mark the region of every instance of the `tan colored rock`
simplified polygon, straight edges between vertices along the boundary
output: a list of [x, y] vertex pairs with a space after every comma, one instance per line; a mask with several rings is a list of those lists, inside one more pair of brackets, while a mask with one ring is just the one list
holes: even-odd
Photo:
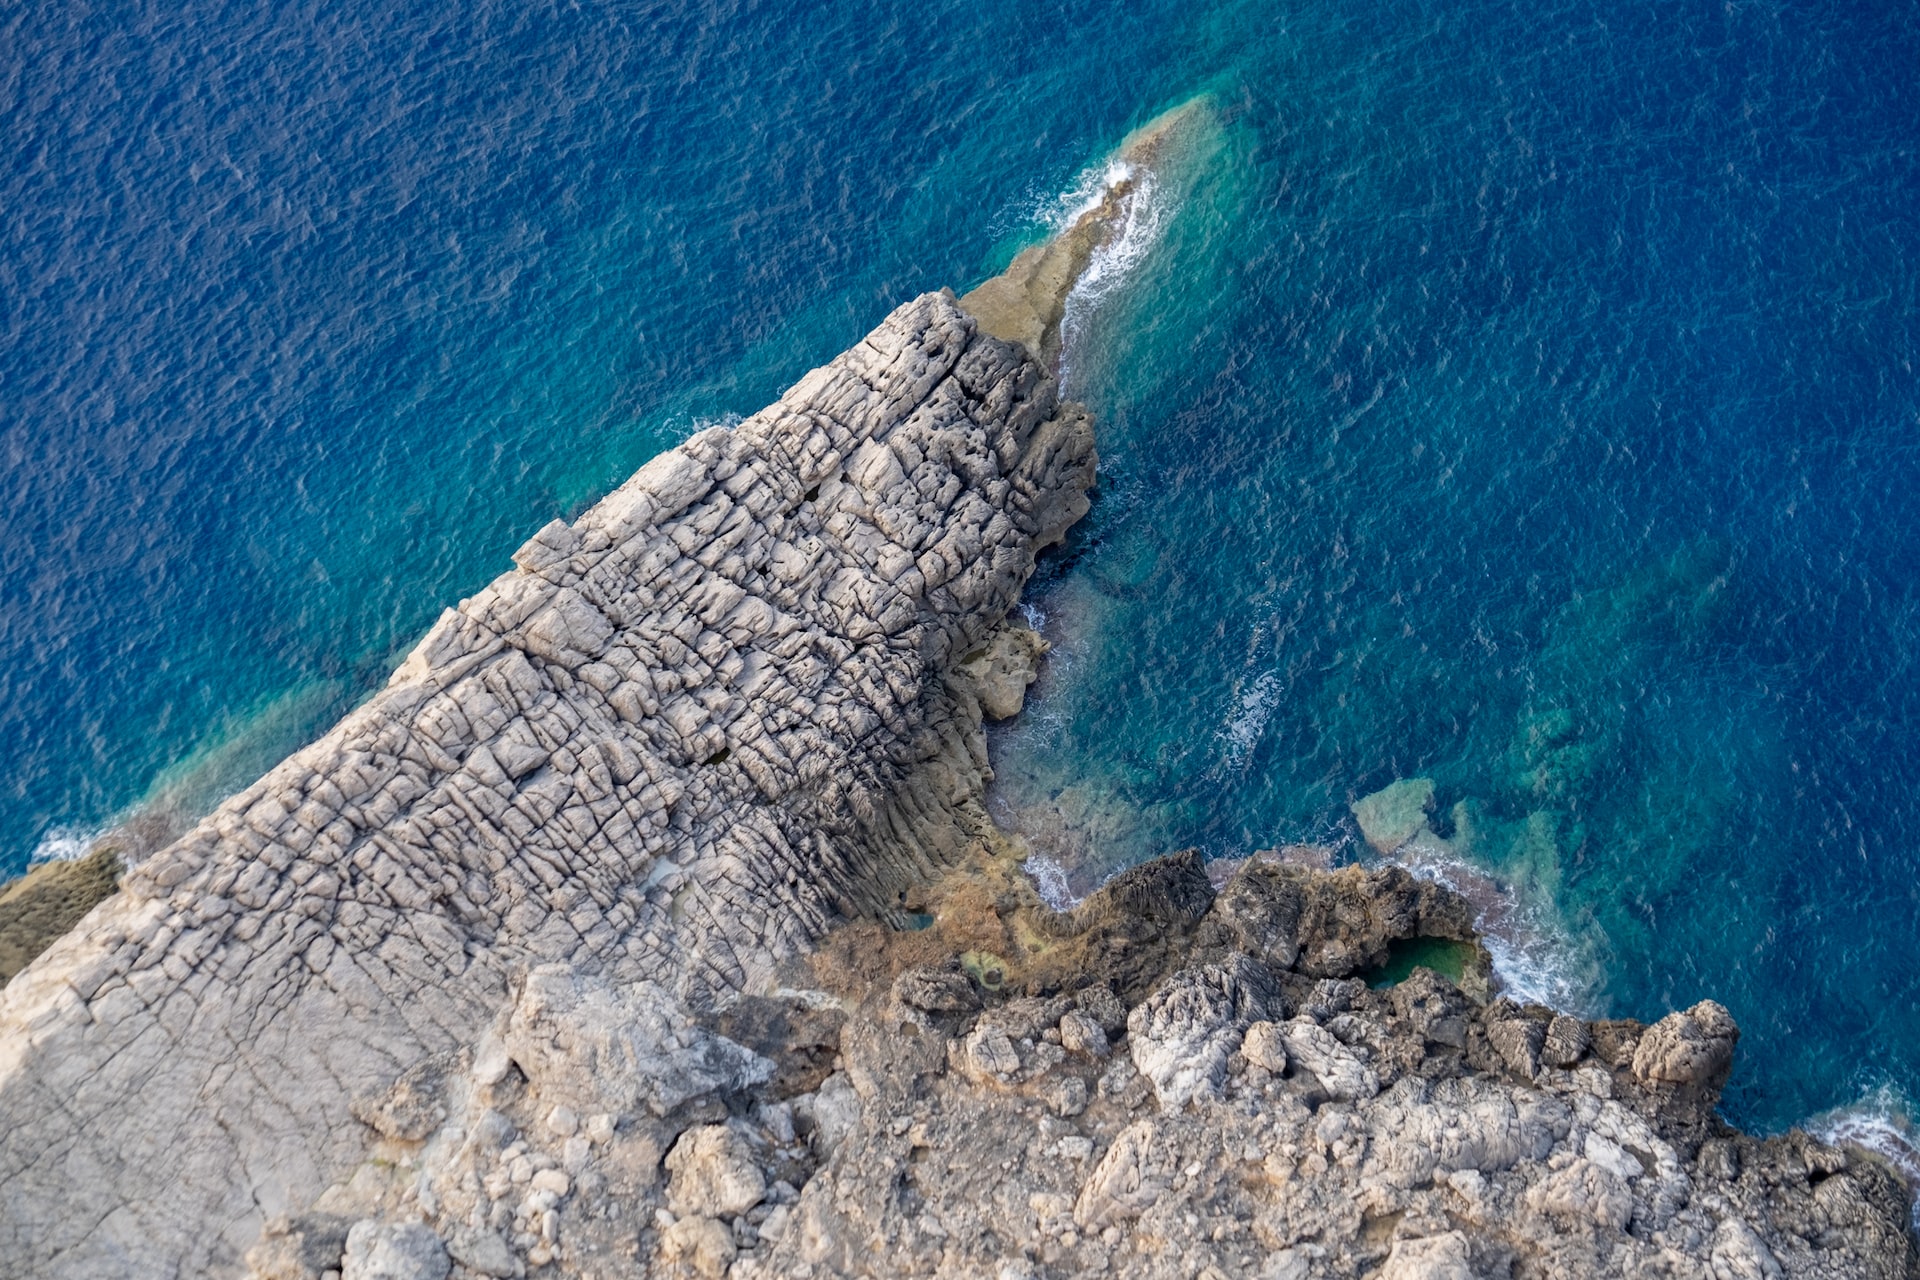
[[1378, 1280], [1480, 1280], [1472, 1266], [1470, 1244], [1465, 1234], [1458, 1230], [1438, 1235], [1397, 1240], [1394, 1244], [1384, 1266], [1378, 1274]]
[[707, 1217], [681, 1218], [662, 1233], [662, 1250], [667, 1259], [687, 1262], [701, 1276], [714, 1280], [725, 1275], [737, 1256], [737, 1249], [731, 1233], [724, 1224]]
[[1154, 1123], [1142, 1120], [1119, 1133], [1084, 1182], [1075, 1203], [1074, 1220], [1082, 1228], [1097, 1231], [1129, 1221], [1155, 1205], [1168, 1189], [1167, 1171], [1160, 1169], [1153, 1157]]
[[1263, 1020], [1249, 1025], [1242, 1043], [1241, 1052], [1249, 1063], [1276, 1074], [1284, 1073], [1288, 1065], [1284, 1036], [1279, 1026], [1272, 1022]]
[[[1093, 1078], [1093, 1064], [1073, 1057], [1028, 1084], [1010, 1088], [951, 1068], [946, 1040], [903, 1018], [854, 1016], [840, 1053], [864, 1100], [859, 1119], [802, 1187], [788, 1227], [753, 1265], [762, 1275], [825, 1274], [865, 1280], [906, 1275], [1112, 1275], [1144, 1280], [1243, 1275], [1294, 1280], [1524, 1275], [1585, 1280], [1772, 1275], [1725, 1221], [1746, 1223], [1786, 1276], [1802, 1280], [1908, 1280], [1919, 1257], [1907, 1233], [1908, 1192], [1883, 1163], [1797, 1135], [1762, 1140], [1727, 1134], [1702, 1094], [1647, 1088], [1594, 1062], [1521, 1078], [1489, 1051], [1488, 1027], [1516, 1020], [1551, 1026], [1536, 1010], [1474, 1003], [1430, 973], [1409, 995], [1310, 974], [1306, 957], [1327, 952], [1319, 932], [1353, 935], [1354, 923], [1305, 912], [1296, 967], [1268, 973], [1288, 1004], [1313, 1016], [1269, 1026], [1307, 1036], [1302, 1021], [1372, 1074], [1378, 1091], [1332, 1098], [1296, 1060], [1282, 1076], [1258, 1066], [1260, 1029], [1250, 1025], [1239, 1050], [1250, 1066], [1177, 1110], [1157, 1110], [1129, 1056], [1115, 1055], [1080, 1109], [1061, 1086]], [[1158, 991], [1188, 984], [1175, 978], [1226, 959], [1217, 949], [1227, 937], [1260, 936], [1265, 927], [1223, 891], [1198, 921], [1172, 934], [1118, 918], [1119, 904], [1100, 918], [1116, 937], [1153, 939]], [[1397, 914], [1407, 901], [1394, 879], [1321, 872], [1299, 881], [1302, 900], [1329, 897], [1360, 916]], [[996, 1026], [1019, 1054], [1057, 997], [994, 990], [977, 1022]], [[885, 936], [914, 954], [965, 949], [961, 911], [950, 910], [923, 934]], [[1049, 992], [1110, 975], [1106, 951], [1089, 946], [1081, 973], [1055, 970], [1032, 980]], [[894, 1009], [881, 964], [868, 992], [842, 995], [858, 1009]], [[992, 927], [1051, 938], [1030, 915], [997, 916]], [[1141, 911], [1167, 919], [1163, 896], [1139, 894]], [[1232, 930], [1207, 927], [1221, 910], [1235, 917]], [[1461, 1035], [1431, 1033], [1457, 1020]]]
[[732, 1217], [745, 1212], [765, 1198], [766, 1180], [746, 1143], [732, 1127], [723, 1123], [693, 1127], [682, 1134], [666, 1157], [669, 1204], [677, 1215], [711, 1218]]
[[1083, 274], [1093, 254], [1120, 234], [1133, 211], [1130, 203], [1144, 191], [1138, 170], [1151, 170], [1165, 152], [1181, 145], [1183, 137], [1205, 126], [1213, 110], [1205, 98], [1193, 98], [1160, 115], [1126, 138], [1115, 157], [1114, 175], [1098, 203], [1061, 234], [1021, 252], [1005, 272], [983, 283], [963, 298], [963, 304], [995, 336], [1019, 342], [1049, 369], [1057, 365], [1061, 346], [1060, 329], [1071, 290]]
[[1635, 1077], [1650, 1084], [1717, 1087], [1730, 1069], [1740, 1030], [1728, 1011], [1718, 1003], [1707, 999], [1685, 1011], [1671, 1013], [1646, 1030], [1632, 1056], [1632, 1070]]
[[1023, 707], [1027, 688], [1036, 679], [1038, 660], [1051, 646], [1031, 629], [1009, 625], [998, 629], [982, 648], [967, 656], [957, 670], [972, 684], [987, 720], [1004, 720], [1018, 714]]

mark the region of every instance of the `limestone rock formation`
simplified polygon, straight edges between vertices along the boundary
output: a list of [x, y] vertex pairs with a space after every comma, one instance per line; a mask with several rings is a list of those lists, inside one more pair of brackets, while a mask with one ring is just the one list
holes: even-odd
[[[855, 1011], [841, 1044], [843, 1070], [862, 1100], [858, 1121], [803, 1183], [778, 1235], [739, 1249], [732, 1277], [997, 1276], [1398, 1280], [1791, 1277], [1911, 1280], [1920, 1262], [1906, 1224], [1911, 1190], [1878, 1158], [1795, 1134], [1761, 1140], [1733, 1131], [1716, 1117], [1718, 1049], [1734, 1032], [1722, 1009], [1693, 1009], [1649, 1028], [1618, 1022], [1596, 1027], [1502, 1000], [1477, 1002], [1428, 968], [1388, 990], [1367, 986], [1369, 945], [1352, 922], [1405, 920], [1406, 891], [1395, 876], [1249, 863], [1196, 918], [1185, 917], [1180, 857], [1134, 875], [1124, 901], [1081, 926], [1117, 939], [1144, 935], [1122, 912], [1153, 918], [1159, 970], [1136, 1001], [1109, 1059], [1040, 1052], [1067, 1039], [1076, 983], [1102, 991], [1104, 947], [1075, 934], [1042, 948], [997, 990], [978, 991], [986, 1010], [923, 1010], [898, 1000], [889, 967], [990, 942], [997, 926], [969, 908], [969, 895], [989, 867], [956, 873], [929, 904], [937, 923], [921, 934], [830, 936], [812, 971]], [[966, 1069], [962, 1045], [994, 1026], [1025, 1073], [988, 1079]], [[1023, 937], [1056, 937], [1069, 926], [1018, 919], [1046, 908], [1000, 892], [1000, 924]], [[1513, 1023], [1543, 1027], [1538, 1061], [1499, 1050], [1494, 1032]], [[1259, 1006], [1284, 1020], [1254, 1020], [1215, 1078], [1215, 1037]], [[1217, 948], [1240, 935], [1262, 939], [1269, 955], [1297, 955], [1291, 965]], [[1066, 1113], [1050, 1104], [1069, 1080], [1085, 1091], [1085, 1106]], [[1437, 888], [1426, 918], [1449, 923], [1459, 903]], [[1592, 1046], [1630, 1041], [1642, 1048], [1610, 1061]], [[841, 962], [856, 944], [872, 969], [862, 974]], [[1297, 912], [1298, 901], [1339, 902], [1340, 911]], [[1270, 903], [1275, 919], [1259, 921], [1254, 903]]]
[[[1868, 1155], [1794, 1134], [1760, 1141], [1727, 1128], [1713, 1111], [1739, 1032], [1711, 1001], [1655, 1023], [1590, 1022], [1495, 998], [1465, 900], [1394, 865], [1316, 869], [1256, 857], [1226, 875], [1190, 849], [1127, 871], [1065, 915], [1045, 908], [984, 813], [984, 715], [1017, 710], [1040, 646], [1004, 622], [1041, 549], [1086, 511], [1095, 458], [1089, 421], [1050, 380], [1067, 291], [1126, 203], [1119, 185], [1100, 208], [967, 299], [924, 295], [762, 413], [669, 450], [573, 524], [551, 523], [517, 552], [517, 569], [443, 615], [378, 696], [159, 853], [0, 992], [0, 1267], [10, 1276], [403, 1280], [969, 1276], [1437, 1280], [1537, 1277], [1920, 1279], [1902, 1179]], [[1382, 850], [1430, 838], [1431, 786], [1409, 785], [1356, 811]], [[1387, 990], [1368, 985], [1395, 956], [1443, 940], [1474, 959], [1461, 983], [1424, 968]], [[1187, 107], [1135, 135], [1124, 158], [1145, 165], [1195, 119]]]
[[986, 761], [976, 695], [949, 673], [990, 639], [1046, 546], [1085, 510], [1095, 459], [1090, 423], [1021, 347], [987, 336], [949, 294], [929, 294], [900, 307], [864, 340], [735, 428], [708, 428], [657, 459], [571, 525], [550, 523], [514, 555], [517, 568], [442, 616], [380, 694], [128, 875], [125, 886], [0, 993], [0, 1255], [14, 1276], [234, 1275], [270, 1216], [305, 1214], [331, 1186], [333, 1206], [382, 1202], [363, 1163], [378, 1142], [412, 1143], [479, 1097], [531, 1084], [584, 1114], [656, 1115], [707, 1089], [765, 1079], [743, 1055], [693, 1031], [699, 1015], [769, 985], [772, 968], [844, 916], [894, 913], [904, 887], [931, 879], [989, 827], [978, 800]]
[[1024, 704], [1027, 687], [1036, 679], [1038, 659], [1049, 649], [1048, 643], [1031, 629], [1010, 626], [999, 629], [987, 644], [962, 660], [957, 673], [971, 683], [988, 720], [1003, 720], [1018, 714]]
[[1143, 125], [1125, 139], [1111, 161], [1114, 178], [1101, 192], [1097, 205], [1060, 234], [1022, 251], [1003, 273], [984, 282], [961, 300], [970, 313], [978, 317], [985, 332], [1022, 344], [1050, 370], [1057, 366], [1061, 351], [1061, 325], [1072, 286], [1086, 270], [1094, 254], [1122, 232], [1132, 211], [1128, 205], [1143, 194], [1144, 183], [1170, 152], [1180, 150], [1188, 135], [1206, 125], [1213, 109], [1205, 96], [1188, 100]]

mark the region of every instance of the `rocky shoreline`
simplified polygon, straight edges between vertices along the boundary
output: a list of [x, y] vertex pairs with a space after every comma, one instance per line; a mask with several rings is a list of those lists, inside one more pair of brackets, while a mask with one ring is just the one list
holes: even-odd
[[[516, 569], [445, 615], [376, 697], [129, 875], [0, 992], [0, 1254], [19, 1277], [259, 1276], [268, 1280], [466, 1280], [480, 1276], [1314, 1276], [1451, 1279], [1540, 1276], [1919, 1276], [1901, 1179], [1864, 1152], [1736, 1134], [1712, 1114], [1738, 1030], [1710, 1003], [1655, 1023], [1584, 1022], [1498, 999], [1464, 899], [1393, 866], [1320, 871], [1265, 857], [1210, 873], [1191, 851], [1135, 868], [1067, 914], [1045, 907], [984, 810], [984, 717], [1014, 714], [1044, 645], [1006, 621], [1041, 551], [1085, 511], [1096, 458], [1088, 415], [1059, 399], [1050, 371], [1067, 290], [1127, 209], [1119, 186], [1102, 205], [963, 301], [944, 291], [913, 300], [766, 410], [665, 453], [573, 524], [551, 523], [515, 554]], [[46, 875], [16, 912], [40, 929], [86, 894]], [[1122, 153], [1145, 164], [1193, 118], [1190, 105], [1141, 130]]]
[[374, 1136], [354, 1110], [417, 1065], [476, 1043], [531, 969], [569, 964], [586, 1001], [627, 1001], [674, 1025], [766, 986], [772, 969], [844, 918], [897, 918], [900, 896], [953, 862], [987, 824], [979, 799], [986, 763], [976, 694], [955, 672], [1012, 608], [1040, 550], [1084, 511], [1095, 459], [1090, 424], [1021, 348], [983, 333], [949, 294], [928, 294], [900, 308], [866, 339], [737, 427], [708, 429], [655, 460], [571, 526], [552, 523], [515, 554], [519, 568], [443, 617], [378, 696], [128, 875], [123, 887], [11, 981], [0, 999], [0, 1242], [17, 1276], [234, 1275], [267, 1217], [301, 1209], [362, 1164]]
[[[1920, 1265], [1906, 1226], [1910, 1189], [1874, 1156], [1795, 1134], [1759, 1140], [1727, 1127], [1713, 1112], [1739, 1033], [1725, 1010], [1709, 1001], [1655, 1023], [1589, 1022], [1486, 995], [1488, 969], [1463, 898], [1394, 866], [1326, 871], [1259, 856], [1213, 881], [1191, 850], [1129, 871], [1065, 916], [1040, 903], [1009, 856], [985, 848], [913, 897], [927, 928], [849, 922], [780, 967], [778, 986], [682, 1024], [554, 965], [528, 974], [511, 1009], [476, 1045], [421, 1065], [356, 1112], [380, 1137], [366, 1163], [307, 1214], [274, 1221], [249, 1257], [260, 1278], [354, 1276], [985, 1277], [1007, 1280], [1104, 1276], [1469, 1280], [1474, 1277], [1911, 1277]], [[1407, 945], [1451, 945], [1463, 980], [1420, 966], [1391, 986], [1376, 985]]]

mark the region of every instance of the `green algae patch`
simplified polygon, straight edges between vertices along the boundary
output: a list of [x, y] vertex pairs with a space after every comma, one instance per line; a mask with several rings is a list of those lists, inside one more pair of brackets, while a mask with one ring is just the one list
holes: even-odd
[[1007, 962], [994, 953], [983, 951], [968, 951], [961, 956], [961, 967], [983, 988], [990, 991], [998, 991], [1007, 984], [1009, 968]]
[[1459, 986], [1466, 983], [1469, 971], [1476, 967], [1477, 949], [1473, 943], [1441, 938], [1417, 937], [1392, 942], [1387, 959], [1379, 968], [1364, 976], [1368, 984], [1373, 989], [1391, 988], [1408, 979], [1417, 967], [1430, 969]]
[[9, 981], [92, 909], [115, 891], [123, 864], [111, 846], [101, 846], [82, 859], [44, 863], [0, 889], [0, 982]]

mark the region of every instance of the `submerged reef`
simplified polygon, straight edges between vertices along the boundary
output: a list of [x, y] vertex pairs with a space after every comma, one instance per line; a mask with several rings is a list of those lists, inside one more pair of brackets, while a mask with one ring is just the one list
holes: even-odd
[[[1751, 1139], [1714, 1116], [1739, 1031], [1711, 1001], [1654, 1023], [1590, 1022], [1500, 998], [1467, 900], [1396, 865], [1329, 870], [1266, 857], [1209, 869], [1192, 850], [1130, 869], [1066, 913], [1045, 906], [985, 808], [985, 719], [1016, 715], [1045, 645], [1007, 620], [1041, 552], [1087, 511], [1096, 459], [1091, 419], [1058, 396], [1053, 373], [1068, 290], [1126, 212], [1128, 168], [1104, 198], [990, 289], [920, 296], [764, 411], [670, 449], [572, 524], [550, 523], [515, 554], [517, 568], [445, 614], [372, 700], [153, 856], [0, 991], [0, 1256], [18, 1277], [260, 1277], [264, 1280], [435, 1280], [535, 1276], [1380, 1277], [1893, 1277], [1918, 1275], [1904, 1182], [1870, 1155], [1794, 1136]], [[1183, 107], [1129, 139], [1127, 164], [1148, 165], [1205, 103]], [[1430, 789], [1383, 808], [1379, 821], [1423, 830]]]

